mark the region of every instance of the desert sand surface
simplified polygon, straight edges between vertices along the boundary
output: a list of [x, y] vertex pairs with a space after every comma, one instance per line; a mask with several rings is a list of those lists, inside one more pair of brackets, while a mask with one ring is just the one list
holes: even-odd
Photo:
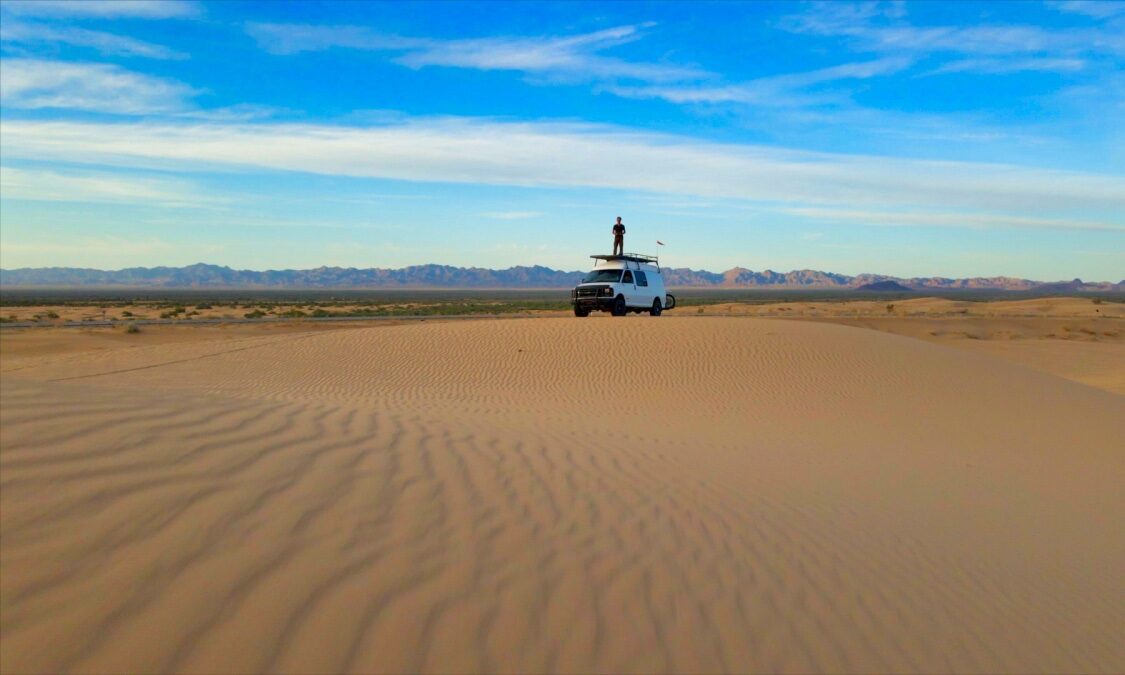
[[34, 349], [7, 334], [0, 364], [0, 670], [7, 672], [763, 672], [1125, 672], [1124, 396], [968, 349], [830, 322], [669, 315], [660, 317], [483, 320], [206, 335], [206, 339], [158, 339], [81, 349]]
[[1002, 358], [1024, 366], [1120, 394], [1125, 395], [1125, 303], [1097, 301], [1089, 298], [1054, 297], [1024, 300], [980, 302], [960, 301], [941, 298], [919, 298], [895, 301], [863, 301], [765, 304], [729, 303], [694, 308], [694, 314], [706, 316], [765, 317], [828, 322], [889, 332]]
[[[1125, 303], [1092, 298], [1057, 297], [1004, 301], [971, 301], [927, 297], [895, 301], [746, 302], [688, 305], [674, 311], [676, 316], [761, 317], [829, 322], [878, 330], [999, 357], [1041, 371], [1125, 395]], [[368, 323], [365, 319], [338, 323], [305, 318], [278, 320], [295, 310], [310, 314], [317, 305], [234, 303], [213, 306], [185, 304], [197, 315], [154, 325], [145, 324], [139, 334], [125, 334], [126, 320], [113, 327], [63, 327], [61, 323], [99, 320], [103, 309], [96, 305], [66, 304], [0, 307], [0, 315], [15, 321], [30, 321], [53, 314], [58, 319], [44, 319], [34, 330], [0, 329], [0, 347], [9, 368], [27, 365], [26, 358], [177, 342], [225, 340], [286, 333], [345, 329]], [[231, 318], [232, 305], [241, 309], [269, 307], [271, 320], [204, 324], [197, 321]], [[127, 305], [136, 318], [156, 319], [169, 302], [152, 301]], [[371, 320], [370, 324], [391, 325], [417, 320], [444, 321], [441, 315], [409, 319], [386, 317]], [[519, 310], [518, 315], [570, 317], [570, 310]], [[327, 305], [333, 312], [346, 313], [371, 307], [336, 303]], [[120, 320], [123, 306], [105, 310], [109, 320]], [[420, 312], [432, 308], [433, 304], [415, 303]]]

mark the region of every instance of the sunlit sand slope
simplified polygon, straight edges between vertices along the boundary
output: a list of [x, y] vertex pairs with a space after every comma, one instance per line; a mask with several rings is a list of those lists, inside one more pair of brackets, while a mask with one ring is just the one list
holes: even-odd
[[251, 671], [739, 671], [1125, 671], [1124, 398], [979, 355], [891, 335], [829, 324], [667, 316], [618, 319], [549, 319], [436, 323], [254, 338], [224, 343], [174, 344], [36, 359], [4, 371], [0, 412], [0, 666], [5, 672], [108, 671], [246, 672]]

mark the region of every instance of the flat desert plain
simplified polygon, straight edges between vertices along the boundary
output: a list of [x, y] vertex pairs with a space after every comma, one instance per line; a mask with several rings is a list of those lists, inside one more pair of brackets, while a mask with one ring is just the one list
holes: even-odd
[[[801, 321], [669, 313], [660, 318], [557, 317], [340, 326], [188, 329], [66, 338], [62, 330], [4, 331], [0, 416], [0, 670], [7, 672], [720, 672], [1125, 672], [1125, 400], [1112, 376], [1104, 387], [1000, 355], [946, 343], [940, 326], [894, 330], [837, 324], [861, 318]], [[1121, 368], [1122, 342], [1098, 339], [1106, 363]]]

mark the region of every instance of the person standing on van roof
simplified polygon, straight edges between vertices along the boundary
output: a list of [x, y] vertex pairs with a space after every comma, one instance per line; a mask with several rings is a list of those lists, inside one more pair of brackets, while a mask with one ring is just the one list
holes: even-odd
[[626, 231], [621, 218], [619, 215], [616, 220], [617, 221], [613, 228], [614, 239], [613, 252], [614, 255], [623, 255], [623, 238]]

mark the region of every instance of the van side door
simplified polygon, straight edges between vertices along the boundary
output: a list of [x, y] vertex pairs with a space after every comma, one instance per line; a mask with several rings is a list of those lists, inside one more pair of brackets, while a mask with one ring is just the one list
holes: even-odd
[[636, 288], [634, 275], [637, 273], [632, 270], [626, 269], [622, 277], [621, 286], [622, 293], [628, 306], [634, 306], [636, 299]]
[[654, 296], [650, 287], [646, 273], [642, 270], [635, 271], [635, 280], [637, 288], [637, 292], [635, 300], [637, 305], [643, 307], [650, 307]]

